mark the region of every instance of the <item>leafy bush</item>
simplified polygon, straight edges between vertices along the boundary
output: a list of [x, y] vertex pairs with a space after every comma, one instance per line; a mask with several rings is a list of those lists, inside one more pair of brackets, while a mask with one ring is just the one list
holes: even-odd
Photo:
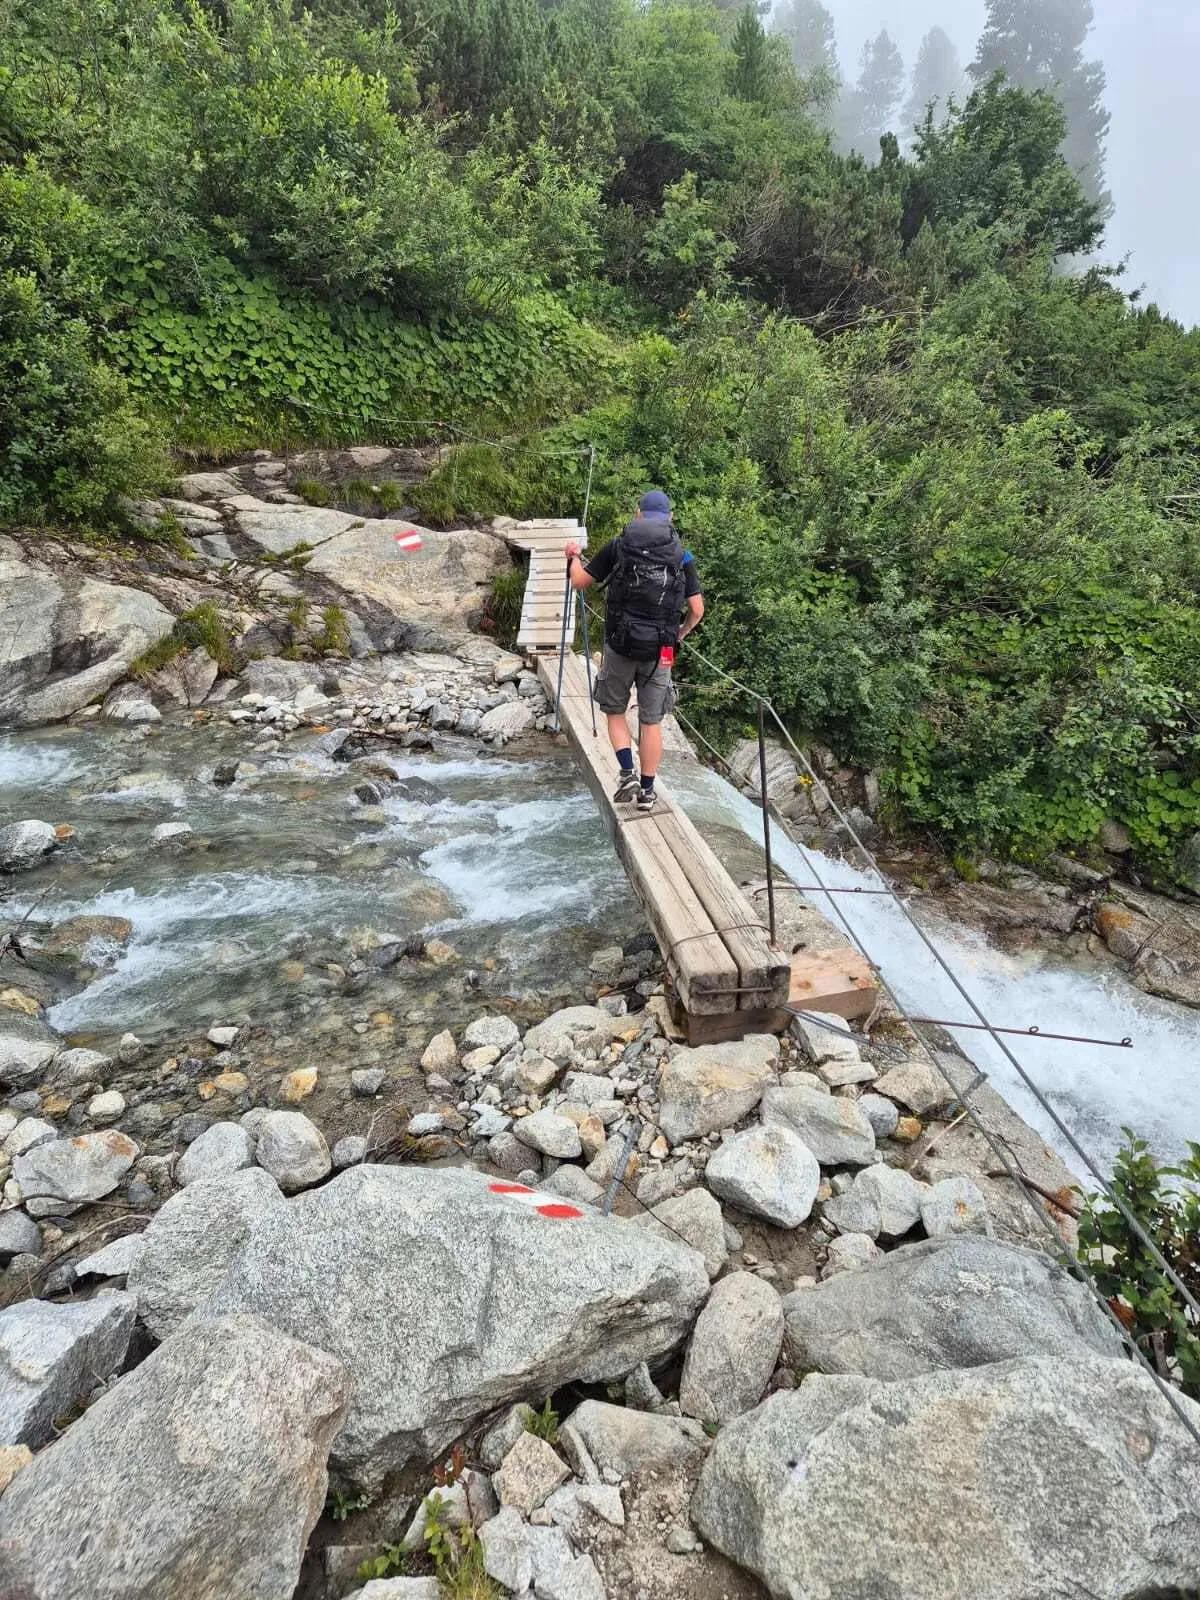
[[[1184, 1298], [1115, 1205], [1099, 1195], [1087, 1196], [1079, 1227], [1079, 1257], [1093, 1274], [1112, 1308], [1152, 1365], [1194, 1398], [1200, 1399], [1200, 1323]], [[1200, 1301], [1200, 1144], [1190, 1143], [1188, 1158], [1176, 1166], [1159, 1166], [1144, 1141], [1125, 1128], [1125, 1142], [1114, 1163], [1113, 1188], [1195, 1299]]]

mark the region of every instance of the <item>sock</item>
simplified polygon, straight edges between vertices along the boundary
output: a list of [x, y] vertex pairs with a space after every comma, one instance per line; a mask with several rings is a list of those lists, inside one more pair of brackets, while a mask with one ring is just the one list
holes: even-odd
[[643, 791], [649, 792], [653, 789], [655, 781], [655, 776], [642, 774], [640, 778], [640, 785]]
[[622, 773], [631, 773], [634, 769], [634, 761], [631, 747], [626, 747], [615, 752], [619, 767]]

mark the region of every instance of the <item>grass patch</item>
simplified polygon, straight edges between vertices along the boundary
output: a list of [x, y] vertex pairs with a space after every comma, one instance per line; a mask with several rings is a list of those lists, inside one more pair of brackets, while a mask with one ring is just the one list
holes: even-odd
[[457, 447], [449, 457], [424, 483], [411, 486], [409, 493], [410, 502], [427, 522], [446, 526], [463, 521], [482, 521], [501, 514], [520, 516], [529, 515], [537, 492], [530, 466], [520, 454], [485, 445], [474, 444]]
[[308, 478], [298, 478], [293, 485], [293, 491], [309, 504], [318, 507], [329, 507], [334, 503], [335, 495], [332, 488], [319, 480]]
[[558, 1442], [558, 1434], [559, 1414], [552, 1408], [551, 1399], [547, 1397], [541, 1410], [537, 1411], [530, 1409], [524, 1419], [524, 1430], [552, 1445]]
[[485, 603], [481, 630], [492, 635], [500, 643], [510, 648], [514, 648], [520, 624], [528, 570], [520, 566], [515, 567], [493, 576], [491, 588]]
[[334, 652], [348, 657], [350, 649], [350, 637], [347, 619], [344, 611], [339, 606], [331, 604], [324, 607], [321, 614], [323, 627], [314, 642], [316, 650], [323, 652]]
[[184, 613], [177, 619], [172, 634], [149, 649], [131, 663], [128, 676], [140, 681], [148, 678], [183, 652], [202, 647], [216, 663], [222, 676], [234, 676], [238, 669], [231, 638], [213, 602], [204, 602], [192, 610]]

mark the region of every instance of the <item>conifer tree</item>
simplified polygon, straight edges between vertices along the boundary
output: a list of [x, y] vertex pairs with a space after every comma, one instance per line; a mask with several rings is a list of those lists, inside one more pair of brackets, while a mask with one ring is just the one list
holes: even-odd
[[1071, 169], [1077, 174], [1089, 199], [1099, 203], [1103, 215], [1111, 214], [1111, 199], [1104, 186], [1104, 143], [1110, 119], [1103, 103], [1105, 76], [1101, 62], [1085, 60], [1083, 50], [1094, 19], [1092, 0], [989, 0], [986, 25], [969, 71], [977, 83], [984, 83], [999, 70], [1018, 87], [1051, 89], [1061, 101], [1068, 123], [1062, 151]]
[[903, 113], [903, 122], [906, 135], [923, 122], [930, 103], [936, 101], [935, 114], [944, 114], [947, 100], [953, 96], [960, 97], [966, 80], [955, 45], [943, 28], [935, 26], [925, 36], [921, 44], [912, 75], [910, 94]]
[[806, 75], [821, 73], [836, 82], [840, 77], [833, 17], [820, 0], [790, 0], [789, 4], [776, 11], [774, 19], [774, 29], [785, 40], [797, 72]]
[[854, 88], [843, 93], [838, 109], [837, 119], [839, 144], [845, 150], [853, 149], [870, 158], [877, 156], [880, 139], [890, 126], [900, 101], [904, 79], [903, 61], [898, 48], [885, 29], [864, 45], [860, 59], [860, 74]]

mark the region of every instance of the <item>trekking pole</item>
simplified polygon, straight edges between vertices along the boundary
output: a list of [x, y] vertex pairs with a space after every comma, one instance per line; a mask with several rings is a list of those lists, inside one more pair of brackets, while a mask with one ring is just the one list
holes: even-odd
[[594, 697], [593, 696], [592, 671], [588, 632], [588, 607], [585, 599], [581, 597], [581, 611], [584, 655], [585, 659], [593, 737], [598, 737]]
[[568, 620], [571, 604], [571, 563], [572, 557], [568, 556], [566, 560], [566, 575], [564, 596], [555, 706], [554, 732], [558, 733], [561, 729], [560, 712], [567, 637]]

